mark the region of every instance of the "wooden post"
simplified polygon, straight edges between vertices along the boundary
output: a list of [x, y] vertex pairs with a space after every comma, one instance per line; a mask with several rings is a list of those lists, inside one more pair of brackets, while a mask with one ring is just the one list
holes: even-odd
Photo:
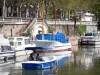
[[11, 38], [12, 36], [12, 27], [11, 29]]

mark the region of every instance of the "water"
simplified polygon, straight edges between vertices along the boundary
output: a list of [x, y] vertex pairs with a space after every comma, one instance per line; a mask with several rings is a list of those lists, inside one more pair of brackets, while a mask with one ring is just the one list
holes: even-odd
[[23, 70], [17, 65], [15, 64], [17, 63], [12, 63], [14, 64], [0, 66], [0, 75], [100, 75], [100, 47], [96, 47], [90, 46], [92, 47], [88, 46], [84, 47], [79, 47], [75, 46], [71, 49], [75, 52], [72, 53], [74, 54], [70, 60], [68, 62], [64, 63], [63, 67], [59, 67], [50, 69], [43, 70], [27, 71]]

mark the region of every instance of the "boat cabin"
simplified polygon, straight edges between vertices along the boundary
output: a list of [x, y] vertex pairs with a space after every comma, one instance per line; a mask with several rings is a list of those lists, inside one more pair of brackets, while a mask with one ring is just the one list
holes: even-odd
[[11, 51], [12, 50], [8, 40], [6, 39], [0, 39], [0, 52], [4, 52]]
[[[12, 57], [14, 57], [14, 51], [13, 51], [7, 38], [6, 38], [2, 35], [0, 35], [0, 59], [6, 59], [6, 60], [3, 61], [7, 61], [7, 59], [7, 58]], [[3, 60], [1, 60], [1, 61], [2, 61]]]
[[19, 47], [24, 47], [24, 46], [29, 44], [33, 44], [31, 41], [30, 37], [21, 36], [19, 37], [9, 37], [8, 39], [10, 43], [10, 44], [14, 50]]
[[36, 40], [46, 40], [53, 41], [51, 40], [62, 42], [60, 43], [65, 43], [69, 42], [69, 38], [65, 38], [64, 34], [59, 32], [55, 33], [57, 34], [51, 34], [53, 33], [47, 34], [43, 34], [45, 35], [39, 34], [36, 36]]

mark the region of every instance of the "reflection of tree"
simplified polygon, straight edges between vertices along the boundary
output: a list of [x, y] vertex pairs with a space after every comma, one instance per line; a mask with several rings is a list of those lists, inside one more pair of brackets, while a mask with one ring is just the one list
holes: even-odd
[[100, 73], [100, 58], [98, 58], [94, 60], [94, 65], [92, 69], [90, 71], [90, 75], [99, 75]]

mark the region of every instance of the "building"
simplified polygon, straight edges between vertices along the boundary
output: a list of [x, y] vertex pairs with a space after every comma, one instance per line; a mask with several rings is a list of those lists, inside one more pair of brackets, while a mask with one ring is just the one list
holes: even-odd
[[81, 21], [93, 21], [94, 17], [94, 14], [87, 12], [85, 14], [84, 12], [81, 16]]

